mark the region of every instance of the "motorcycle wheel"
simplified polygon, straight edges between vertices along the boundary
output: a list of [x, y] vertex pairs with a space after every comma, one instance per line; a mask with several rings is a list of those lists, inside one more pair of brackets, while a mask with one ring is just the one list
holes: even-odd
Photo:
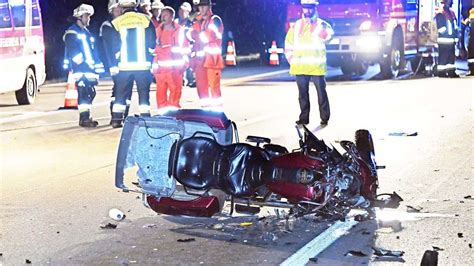
[[373, 142], [372, 137], [369, 131], [364, 129], [361, 129], [356, 131], [355, 136], [355, 142], [358, 152], [359, 150], [360, 155], [365, 162], [370, 166], [371, 170], [375, 172], [376, 174], [376, 164], [374, 159], [375, 155], [374, 146]]

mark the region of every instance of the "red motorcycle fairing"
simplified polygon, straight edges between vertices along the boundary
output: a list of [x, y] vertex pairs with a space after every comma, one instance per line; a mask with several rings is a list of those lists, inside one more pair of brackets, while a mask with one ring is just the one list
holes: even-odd
[[209, 127], [214, 128], [221, 130], [227, 129], [232, 123], [223, 112], [216, 112], [208, 111], [197, 109], [182, 109], [174, 111], [170, 111], [166, 113], [166, 116], [176, 118], [177, 120], [188, 121], [193, 121], [206, 123]]
[[372, 175], [372, 173], [369, 167], [365, 161], [361, 159], [358, 159], [359, 169], [362, 184], [361, 189], [361, 195], [365, 197], [366, 199], [371, 200], [375, 200], [376, 198], [378, 183], [378, 179]]
[[320, 169], [324, 166], [324, 162], [322, 159], [318, 159], [310, 158], [301, 152], [295, 152], [289, 153], [284, 155], [272, 158], [271, 161], [275, 166], [283, 168], [297, 168], [316, 169]]
[[170, 215], [183, 215], [197, 217], [211, 217], [220, 211], [220, 206], [218, 198], [215, 196], [204, 196], [193, 200], [189, 200], [183, 201], [167, 197], [163, 197], [158, 200], [155, 196], [147, 196], [146, 200], [151, 209], [158, 213]]

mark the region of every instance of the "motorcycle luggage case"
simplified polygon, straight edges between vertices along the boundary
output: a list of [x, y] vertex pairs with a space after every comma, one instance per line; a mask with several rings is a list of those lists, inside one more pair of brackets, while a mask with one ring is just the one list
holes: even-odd
[[181, 110], [170, 112], [165, 116], [143, 117], [129, 117], [126, 119], [120, 140], [116, 164], [115, 175], [115, 186], [126, 192], [131, 191], [124, 182], [124, 174], [126, 169], [136, 166], [138, 167], [137, 175], [138, 177], [139, 188], [132, 190], [154, 196], [158, 198], [165, 197], [170, 197], [174, 192], [176, 188], [176, 180], [172, 178], [168, 172], [169, 166], [169, 159], [171, 148], [174, 142], [178, 140], [188, 138], [196, 134], [200, 136], [207, 136], [215, 139], [220, 145], [228, 145], [232, 143], [234, 134], [234, 127], [232, 122], [226, 117], [224, 113], [211, 112], [190, 109], [192, 110]]

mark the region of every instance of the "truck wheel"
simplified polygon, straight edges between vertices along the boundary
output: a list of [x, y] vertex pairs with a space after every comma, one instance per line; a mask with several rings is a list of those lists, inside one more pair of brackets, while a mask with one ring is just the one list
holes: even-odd
[[358, 61], [356, 62], [352, 62], [349, 64], [345, 64], [341, 66], [341, 69], [344, 75], [347, 76], [351, 76], [354, 74], [358, 76], [362, 76], [366, 74], [368, 70], [368, 64], [364, 62], [360, 62]]
[[384, 58], [380, 64], [381, 73], [384, 78], [389, 79], [397, 77], [399, 73], [403, 66], [404, 54], [403, 41], [401, 37], [394, 36], [388, 57]]
[[372, 137], [369, 131], [364, 129], [361, 129], [356, 131], [355, 136], [355, 143], [361, 157], [369, 166], [373, 172], [375, 177], [376, 175], [376, 163], [374, 159], [375, 155], [374, 146], [373, 142]]
[[18, 104], [23, 105], [33, 104], [35, 100], [36, 96], [38, 92], [38, 87], [36, 77], [34, 71], [30, 68], [27, 69], [25, 81], [23, 87], [19, 90], [15, 92], [16, 97]]
[[348, 64], [345, 64], [341, 66], [341, 70], [345, 76], [349, 76], [350, 78], [354, 72], [353, 68], [352, 66]]

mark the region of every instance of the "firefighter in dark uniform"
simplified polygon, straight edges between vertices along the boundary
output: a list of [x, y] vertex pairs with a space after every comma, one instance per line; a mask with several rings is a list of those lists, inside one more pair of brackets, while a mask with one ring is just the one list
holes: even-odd
[[118, 0], [119, 6], [124, 9], [124, 13], [112, 21], [114, 28], [119, 32], [121, 39], [121, 47], [120, 52], [117, 57], [119, 72], [116, 77], [117, 86], [115, 99], [112, 112], [112, 127], [117, 128], [122, 127], [122, 123], [126, 106], [127, 95], [130, 93], [129, 83], [134, 81], [137, 86], [139, 97], [139, 111], [141, 116], [150, 116], [150, 86], [152, 79], [152, 75], [150, 71], [153, 58], [153, 54], [156, 43], [156, 36], [155, 29], [152, 24], [149, 17], [136, 11], [138, 5], [136, 0]]
[[474, 7], [472, 7], [469, 12], [470, 28], [469, 39], [467, 49], [468, 47], [468, 63], [470, 74], [468, 75], [474, 76]]
[[104, 72], [104, 67], [97, 54], [95, 45], [95, 41], [91, 34], [87, 28], [90, 22], [90, 17], [94, 14], [94, 10], [92, 6], [86, 4], [82, 4], [73, 11], [73, 18], [75, 22], [65, 33], [63, 37], [65, 44], [65, 62], [68, 62], [69, 66], [73, 73], [78, 91], [78, 108], [80, 115], [79, 122], [80, 127], [97, 127], [99, 123], [90, 117], [90, 112], [96, 93], [94, 86], [98, 84], [99, 74]]
[[[100, 28], [100, 35], [102, 42], [104, 50], [104, 62], [108, 67], [110, 73], [114, 84], [112, 89], [112, 93], [110, 105], [110, 112], [112, 116], [113, 102], [114, 104], [117, 85], [116, 77], [119, 72], [117, 59], [120, 54], [121, 45], [120, 34], [116, 31], [111, 22], [111, 20], [116, 18], [122, 14], [122, 8], [118, 4], [118, 0], [110, 0], [108, 6], [108, 11], [110, 15], [110, 19], [104, 21]], [[127, 91], [131, 92], [127, 95], [126, 106], [124, 117], [128, 116], [131, 100], [133, 85], [133, 81], [128, 84], [129, 88], [128, 87]], [[110, 124], [113, 122], [111, 120]]]
[[452, 6], [452, 0], [441, 0], [441, 4], [443, 5], [442, 9], [436, 14], [435, 19], [438, 31], [438, 38], [437, 38], [439, 53], [439, 59], [437, 68], [437, 72], [439, 77], [459, 77], [455, 72], [456, 69], [455, 64], [455, 45], [458, 40], [457, 35], [457, 26], [455, 13], [449, 8]]

